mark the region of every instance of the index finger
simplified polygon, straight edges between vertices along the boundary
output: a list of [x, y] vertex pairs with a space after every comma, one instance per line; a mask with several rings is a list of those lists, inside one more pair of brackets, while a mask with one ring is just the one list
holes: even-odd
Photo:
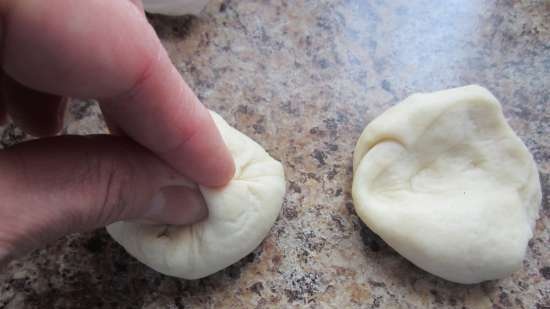
[[149, 72], [132, 88], [124, 94], [103, 100], [102, 111], [127, 134], [173, 165], [176, 169], [190, 177], [199, 183], [209, 186], [219, 186], [225, 184], [233, 174], [233, 161], [208, 111], [201, 103], [173, 66], [166, 54], [162, 53]]
[[154, 31], [138, 8], [128, 1], [97, 0], [93, 1], [52, 0], [12, 0], [2, 2], [0, 13], [2, 20], [3, 51], [2, 64], [7, 73], [24, 85], [42, 91], [61, 95], [88, 98], [99, 98], [103, 103], [102, 108], [111, 120], [129, 136], [158, 155], [182, 173], [199, 183], [208, 186], [219, 186], [225, 184], [233, 175], [234, 165], [230, 155], [206, 108], [202, 105], [174, 67]]

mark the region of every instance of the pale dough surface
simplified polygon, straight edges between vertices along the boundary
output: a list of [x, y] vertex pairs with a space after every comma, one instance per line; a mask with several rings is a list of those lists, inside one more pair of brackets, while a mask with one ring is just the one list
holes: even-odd
[[521, 267], [528, 241], [532, 236], [542, 197], [537, 167], [529, 151], [507, 123], [497, 99], [485, 88], [473, 85], [431, 93], [415, 94], [385, 112], [366, 127], [358, 141], [354, 154], [354, 174], [352, 194], [356, 211], [362, 220], [399, 253], [421, 268], [448, 280], [463, 283], [475, 283], [507, 276]]
[[142, 0], [145, 11], [152, 13], [175, 16], [182, 15], [198, 15], [204, 8], [207, 4], [209, 0]]
[[270, 231], [280, 211], [285, 193], [285, 184], [284, 171], [281, 163], [269, 156], [261, 146], [245, 135], [230, 126], [218, 115], [212, 112], [212, 116], [235, 161], [236, 171], [234, 177], [225, 187], [218, 189], [200, 188], [209, 209], [209, 216], [205, 221], [189, 226], [159, 226], [129, 222], [117, 222], [107, 227], [108, 233], [132, 255], [140, 261], [163, 274], [189, 279], [201, 278], [220, 270], [236, 262], [256, 248]]

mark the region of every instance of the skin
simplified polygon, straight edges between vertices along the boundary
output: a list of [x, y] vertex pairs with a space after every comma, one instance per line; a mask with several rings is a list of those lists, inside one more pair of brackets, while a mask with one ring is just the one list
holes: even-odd
[[[207, 211], [198, 189], [190, 185], [188, 179], [205, 186], [216, 187], [225, 185], [234, 174], [234, 163], [206, 108], [202, 105], [177, 71], [145, 17], [139, 1], [114, 0], [0, 0], [0, 60], [3, 68], [0, 74], [0, 120], [5, 121], [8, 115], [22, 130], [41, 138], [0, 151], [0, 263], [5, 263], [11, 259], [69, 233], [87, 231], [121, 220], [141, 220], [158, 223], [189, 224], [205, 218]], [[81, 136], [54, 136], [61, 130], [63, 115], [68, 97], [91, 98], [97, 99], [113, 135]]]

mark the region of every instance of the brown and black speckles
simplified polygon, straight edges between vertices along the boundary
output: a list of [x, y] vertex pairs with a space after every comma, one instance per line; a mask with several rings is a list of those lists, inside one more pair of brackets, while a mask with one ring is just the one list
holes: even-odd
[[265, 127], [261, 124], [259, 123], [255, 123], [257, 124], [253, 124], [254, 133], [257, 134], [262, 134], [266, 132], [266, 131]]
[[293, 220], [297, 218], [298, 217], [298, 213], [296, 209], [295, 208], [286, 206], [285, 208], [284, 206], [282, 212], [284, 217], [289, 220]]
[[312, 157], [316, 159], [318, 163], [318, 166], [322, 166], [326, 165], [326, 162], [327, 156], [323, 151], [316, 149], [313, 152]]
[[311, 128], [310, 128], [309, 132], [311, 135], [315, 135], [319, 138], [324, 138], [326, 135], [326, 131], [321, 129], [318, 127], [313, 127]]
[[437, 290], [433, 289], [432, 289], [429, 291], [431, 295], [432, 295], [434, 299], [434, 303], [440, 306], [443, 305], [444, 305], [444, 300]]
[[261, 254], [261, 245], [259, 249], [249, 254], [236, 263], [228, 267], [222, 271], [222, 272], [226, 274], [232, 279], [238, 279], [240, 276], [243, 269], [243, 268], [247, 267], [247, 265], [254, 262], [257, 257]]
[[306, 178], [309, 179], [313, 180], [319, 183], [321, 182], [321, 176], [316, 174], [317, 173], [309, 172], [305, 174]]
[[337, 144], [331, 143], [326, 143], [325, 141], [325, 146], [329, 151], [334, 152], [338, 151], [338, 149], [339, 149]]
[[274, 267], [277, 268], [281, 265], [283, 260], [283, 256], [278, 254], [276, 254], [271, 258], [271, 262]]
[[356, 215], [354, 206], [352, 202], [346, 202], [345, 205], [346, 211], [347, 209], [348, 214]]
[[509, 295], [505, 292], [500, 292], [498, 295], [499, 306], [500, 305], [504, 307], [502, 308], [510, 308], [512, 305], [511, 300], [510, 302]]
[[304, 303], [308, 303], [309, 298], [313, 296], [319, 292], [319, 286], [321, 277], [320, 273], [296, 271], [292, 271], [287, 279], [289, 288], [285, 288], [284, 292], [289, 303], [300, 302]]
[[298, 238], [301, 242], [303, 247], [309, 249], [307, 250], [319, 252], [324, 248], [326, 243], [326, 239], [322, 237], [319, 237], [315, 232], [311, 231], [300, 231], [296, 234], [297, 240]]
[[292, 303], [297, 301], [303, 299], [303, 296], [301, 295], [299, 290], [285, 289], [284, 293], [285, 293], [288, 302]]
[[296, 193], [302, 193], [301, 187], [295, 182], [290, 180], [289, 183], [289, 191]]
[[364, 223], [360, 222], [361, 227], [360, 231], [360, 235], [363, 242], [368, 249], [373, 252], [377, 252], [388, 246], [382, 239], [369, 228]]
[[262, 282], [256, 282], [250, 286], [249, 289], [250, 290], [255, 293], [259, 296], [262, 296], [262, 291], [264, 290], [264, 286]]
[[297, 106], [297, 104], [288, 100], [286, 101], [281, 102], [281, 110], [292, 116], [298, 117], [299, 115], [300, 117], [300, 110]]
[[353, 166], [351, 163], [346, 169], [346, 174], [348, 175], [352, 175], [353, 173]]
[[80, 100], [72, 100], [68, 106], [68, 111], [74, 118], [74, 120], [79, 120], [84, 119], [84, 118], [93, 116], [92, 107], [96, 104], [95, 102], [90, 100], [86, 101]]
[[179, 296], [178, 296], [174, 298], [173, 302], [176, 308], [179, 309], [185, 309], [186, 307], [183, 298]]
[[2, 135], [0, 143], [1, 147], [4, 149], [8, 148], [14, 145], [29, 139], [29, 136], [19, 128], [12, 123], [11, 123], [6, 126], [2, 132]]
[[223, 1], [220, 5], [219, 8], [219, 12], [222, 13], [223, 13], [227, 10], [227, 6], [228, 6], [230, 1], [226, 0], [227, 1]]
[[113, 269], [114, 273], [119, 275], [127, 273], [129, 265], [130, 260], [129, 262], [127, 255], [123, 258], [119, 258], [113, 261], [112, 262]]
[[340, 216], [335, 214], [331, 214], [331, 219], [334, 224], [337, 228], [337, 229], [340, 233], [344, 233], [346, 230], [346, 226], [344, 223], [344, 219]]
[[[43, 264], [39, 262], [24, 262], [28, 267], [27, 273], [12, 282], [9, 282], [15, 293], [24, 300], [25, 308], [53, 308], [55, 303], [58, 306], [74, 308], [98, 308], [102, 306], [112, 308], [124, 306], [139, 307], [143, 304], [143, 298], [134, 291], [128, 287], [128, 281], [120, 287], [112, 283], [118, 276], [112, 274], [108, 276], [101, 276], [96, 273], [102, 270], [88, 260], [86, 255], [76, 254], [71, 262], [78, 263], [79, 267], [68, 265], [57, 267], [52, 263]], [[50, 246], [46, 253], [54, 254], [56, 246]], [[134, 289], [145, 289], [143, 285], [135, 284]], [[85, 245], [81, 244], [77, 247], [81, 248]], [[108, 265], [109, 260], [104, 261]], [[124, 275], [119, 277], [126, 278]]]
[[[542, 196], [542, 208], [546, 210], [550, 210], [550, 173], [541, 173], [540, 178], [541, 182]], [[548, 160], [550, 161], [550, 154]]]
[[322, 16], [317, 19], [317, 26], [321, 28], [324, 31], [331, 31], [333, 26], [334, 26], [332, 20], [330, 19], [326, 16]]
[[539, 271], [541, 275], [542, 275], [545, 280], [550, 280], [550, 266], [546, 266], [546, 267], [541, 268]]
[[[521, 289], [526, 290], [528, 287], [528, 283], [527, 283], [523, 281], [518, 281], [517, 284]], [[488, 282], [487, 285], [493, 284], [492, 282]]]
[[[327, 174], [327, 178], [330, 180], [333, 180], [338, 174], [338, 167], [334, 166], [336, 167], [334, 167], [330, 170], [329, 170]], [[341, 189], [337, 189], [340, 190], [341, 192]]]
[[301, 263], [306, 264], [309, 262], [310, 253], [311, 252], [304, 248], [298, 248], [296, 251], [296, 256]]
[[250, 116], [254, 115], [255, 114], [254, 110], [247, 105], [239, 105], [237, 108], [237, 112], [243, 114]]
[[105, 245], [106, 241], [106, 240], [102, 234], [96, 233], [84, 244], [85, 248], [92, 253], [98, 253], [102, 251]]
[[323, 120], [324, 123], [326, 128], [333, 134], [337, 134], [338, 127], [338, 123], [336, 119], [334, 118], [330, 118]]
[[380, 307], [383, 302], [383, 296], [374, 296], [372, 301], [371, 308], [380, 308]]
[[384, 282], [380, 282], [373, 280], [368, 280], [368, 284], [373, 288], [386, 288], [386, 284]]
[[448, 304], [453, 307], [456, 306], [458, 302], [457, 299], [451, 296], [451, 297], [448, 298]]
[[155, 29], [158, 36], [162, 39], [169, 40], [184, 39], [188, 35], [192, 28], [192, 24], [196, 17], [190, 16], [167, 16], [155, 14], [147, 14], [148, 19]]
[[29, 283], [28, 279], [22, 278], [20, 279], [10, 279], [8, 282], [13, 289], [21, 291], [27, 289], [29, 285]]
[[388, 80], [384, 79], [381, 84], [382, 89], [384, 89], [386, 91], [391, 93], [392, 91], [390, 82]]

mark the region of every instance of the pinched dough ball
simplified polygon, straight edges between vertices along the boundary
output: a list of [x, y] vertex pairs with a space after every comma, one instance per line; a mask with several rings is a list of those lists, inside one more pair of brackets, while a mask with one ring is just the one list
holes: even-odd
[[427, 271], [451, 281], [462, 283], [475, 283], [507, 276], [521, 267], [528, 241], [532, 236], [542, 197], [537, 169], [531, 154], [506, 122], [499, 103], [489, 91], [479, 86], [467, 86], [431, 93], [412, 95], [377, 118], [366, 127], [357, 144], [354, 155], [353, 199], [356, 211], [362, 220], [400, 254]]
[[107, 227], [108, 233], [132, 255], [142, 262], [155, 270], [168, 275], [189, 279], [201, 278], [218, 271], [234, 263], [255, 249], [269, 232], [275, 221], [281, 208], [285, 191], [285, 179], [282, 165], [267, 154], [263, 148], [251, 139], [230, 126], [218, 115], [212, 112], [212, 116], [235, 162], [236, 171], [232, 180], [224, 188], [214, 189], [199, 187], [210, 211], [207, 220], [188, 226], [164, 226], [144, 224], [132, 222], [117, 222]]

